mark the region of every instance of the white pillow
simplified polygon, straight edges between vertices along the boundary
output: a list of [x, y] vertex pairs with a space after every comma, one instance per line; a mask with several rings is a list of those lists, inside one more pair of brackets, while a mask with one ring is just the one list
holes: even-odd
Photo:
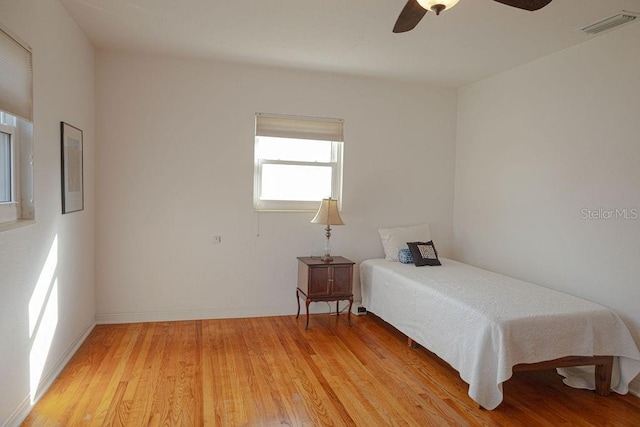
[[414, 226], [391, 228], [382, 228], [378, 230], [385, 253], [385, 259], [389, 261], [399, 261], [398, 256], [399, 249], [408, 249], [407, 242], [427, 242], [432, 240], [429, 225], [426, 223]]

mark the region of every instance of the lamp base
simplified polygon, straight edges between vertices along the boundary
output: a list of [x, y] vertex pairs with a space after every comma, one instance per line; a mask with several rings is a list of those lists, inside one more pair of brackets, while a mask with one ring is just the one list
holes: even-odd
[[327, 255], [323, 255], [320, 259], [324, 262], [332, 262], [333, 260], [333, 259], [330, 255], [326, 254]]

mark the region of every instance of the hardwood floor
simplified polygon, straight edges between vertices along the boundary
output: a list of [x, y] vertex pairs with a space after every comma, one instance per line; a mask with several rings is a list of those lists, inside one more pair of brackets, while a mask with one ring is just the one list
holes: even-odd
[[593, 392], [568, 388], [553, 371], [521, 372], [504, 384], [505, 400], [495, 411], [481, 410], [467, 395], [467, 386], [453, 369], [425, 349], [408, 349], [406, 337], [373, 315], [352, 318], [353, 327], [348, 327], [345, 316], [314, 315], [306, 332], [303, 318], [283, 317], [193, 321], [97, 326], [59, 377], [24, 422], [24, 426], [127, 425], [239, 426], [284, 425], [300, 426], [348, 425], [371, 426], [395, 425], [418, 426], [468, 425], [497, 426], [515, 425], [532, 426], [640, 426], [640, 399], [631, 395], [600, 397]]

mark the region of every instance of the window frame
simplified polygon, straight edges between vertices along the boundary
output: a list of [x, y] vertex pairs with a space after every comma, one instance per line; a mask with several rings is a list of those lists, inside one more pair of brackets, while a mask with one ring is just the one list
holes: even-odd
[[[254, 145], [254, 187], [253, 202], [254, 210], [258, 212], [316, 212], [322, 199], [306, 201], [292, 200], [270, 200], [261, 198], [263, 185], [262, 186], [263, 165], [284, 165], [314, 167], [331, 167], [331, 193], [322, 198], [330, 197], [338, 200], [338, 206], [341, 210], [342, 194], [344, 141], [334, 141], [326, 138], [322, 139], [313, 136], [307, 137], [299, 133], [304, 133], [304, 129], [295, 136], [295, 140], [306, 141], [325, 141], [331, 143], [331, 158], [330, 162], [312, 161], [280, 160], [260, 158], [260, 145], [262, 137], [290, 138], [290, 135], [259, 135], [256, 130]], [[270, 118], [282, 118], [288, 121], [299, 120], [302, 124], [306, 121], [325, 122], [333, 124], [339, 123], [342, 129], [343, 123], [342, 119], [327, 119], [296, 116], [264, 115]], [[260, 116], [264, 114], [259, 113], [256, 117], [256, 125]]]
[[17, 126], [5, 124], [3, 116], [7, 115], [13, 118], [14, 124], [17, 119], [15, 117], [0, 111], [0, 132], [9, 135], [10, 164], [9, 168], [10, 192], [10, 200], [6, 201], [0, 201], [0, 224], [4, 223], [17, 221], [19, 217], [19, 206], [18, 193], [20, 186], [19, 162], [17, 160], [19, 157], [18, 131]]

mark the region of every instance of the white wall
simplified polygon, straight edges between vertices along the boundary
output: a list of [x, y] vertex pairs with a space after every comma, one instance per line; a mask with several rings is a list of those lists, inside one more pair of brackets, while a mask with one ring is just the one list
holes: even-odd
[[627, 215], [633, 218], [632, 208], [640, 215], [640, 143], [638, 123], [640, 115], [640, 25], [634, 24], [574, 47], [461, 89], [459, 99], [454, 221], [454, 244], [456, 258], [468, 263], [547, 286], [606, 305], [622, 316], [640, 346], [640, 219], [587, 220], [582, 218], [584, 209], [628, 209]]
[[[97, 208], [97, 322], [295, 314], [296, 256], [322, 253], [324, 232], [321, 226], [310, 224], [313, 213], [254, 213], [252, 208], [253, 180], [254, 113], [261, 112], [345, 118], [343, 218], [347, 225], [334, 228], [331, 252], [356, 261], [382, 255], [377, 228], [431, 221], [436, 243], [445, 255], [450, 252], [457, 92], [388, 81], [221, 63], [99, 52], [97, 56], [98, 203]], [[222, 235], [222, 244], [213, 245], [212, 236]]]
[[[0, 19], [3, 25], [31, 45], [33, 52], [34, 76], [34, 167], [36, 224], [0, 233], [0, 425], [18, 423], [30, 408], [32, 388], [30, 384], [40, 378], [45, 384], [54, 377], [94, 323], [95, 310], [94, 295], [94, 162], [95, 151], [94, 138], [95, 72], [94, 52], [88, 41], [56, 0], [0, 1]], [[84, 130], [84, 161], [85, 211], [61, 216], [60, 167], [60, 121], [67, 122]], [[44, 384], [32, 390], [38, 394], [45, 388]]]

